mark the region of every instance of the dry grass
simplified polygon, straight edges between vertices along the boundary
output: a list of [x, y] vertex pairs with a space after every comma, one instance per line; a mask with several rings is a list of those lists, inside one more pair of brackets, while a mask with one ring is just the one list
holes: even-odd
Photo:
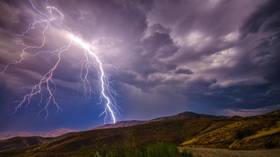
[[266, 128], [262, 130], [261, 130], [255, 134], [246, 138], [247, 140], [251, 140], [259, 138], [266, 136], [269, 136], [280, 132], [280, 121], [278, 121], [275, 126], [272, 127], [267, 129], [268, 128]]
[[280, 143], [278, 140], [280, 137], [280, 122], [278, 117], [272, 117], [274, 118], [266, 117], [256, 117], [252, 118], [247, 118], [241, 119], [237, 121], [230, 121], [222, 124], [225, 124], [220, 126], [221, 121], [216, 124], [213, 124], [221, 127], [212, 127], [213, 125], [203, 131], [192, 138], [187, 140], [182, 143], [183, 146], [196, 147], [196, 146], [200, 147], [219, 148], [242, 149], [255, 149], [262, 148], [260, 149], [268, 148], [272, 148], [279, 147]]
[[262, 150], [234, 150], [220, 149], [202, 148], [191, 148], [185, 147], [187, 148], [182, 148], [180, 149], [192, 153], [193, 157], [279, 157], [280, 151], [280, 149]]
[[[52, 156], [67, 157], [78, 156], [81, 151], [87, 149], [94, 151], [104, 152], [106, 150], [121, 149], [135, 147], [143, 147], [151, 144], [160, 143], [170, 143], [187, 147], [195, 147], [214, 148], [212, 149], [198, 149], [192, 148], [195, 155], [214, 157], [224, 156], [229, 157], [234, 156], [255, 157], [264, 156], [269, 157], [275, 154], [274, 150], [262, 151], [232, 151], [216, 148], [244, 149], [242, 150], [256, 149], [269, 149], [280, 148], [280, 111], [278, 111], [261, 116], [242, 118], [233, 118], [206, 116], [201, 116], [191, 113], [185, 113], [182, 118], [182, 114], [171, 117], [154, 120], [141, 125], [119, 128], [113, 128], [93, 130], [68, 134], [51, 139], [47, 139], [37, 145], [31, 147], [17, 146], [22, 142], [6, 141], [2, 142], [3, 149], [0, 152], [0, 157], [40, 157], [44, 156], [48, 157]], [[8, 146], [15, 149], [4, 149]], [[280, 152], [276, 150], [278, 157]], [[1, 141], [0, 144], [1, 149]]]

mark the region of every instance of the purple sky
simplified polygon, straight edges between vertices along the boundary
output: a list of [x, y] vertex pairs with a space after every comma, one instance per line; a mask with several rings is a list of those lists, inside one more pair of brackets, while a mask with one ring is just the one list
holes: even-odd
[[[96, 52], [103, 62], [105, 70], [114, 93], [114, 97], [119, 110], [117, 116], [119, 120], [140, 119], [148, 119], [190, 110], [194, 112], [221, 115], [249, 115], [258, 114], [280, 108], [280, 81], [280, 41], [280, 2], [276, 0], [131, 0], [69, 0], [65, 1], [53, 0], [33, 0], [36, 7], [44, 13], [47, 5], [56, 6], [66, 17], [61, 21], [53, 24], [47, 34], [46, 49], [55, 48], [65, 43], [65, 39], [59, 34], [60, 30], [67, 29], [77, 34], [94, 45]], [[90, 80], [95, 92], [90, 96], [84, 94], [83, 85], [80, 79], [80, 68], [84, 60], [83, 53], [79, 48], [74, 47], [63, 55], [63, 60], [55, 72], [54, 79], [56, 86], [55, 95], [62, 109], [57, 113], [54, 105], [50, 105], [48, 118], [44, 117], [38, 102], [39, 98], [34, 98], [29, 105], [24, 105], [18, 112], [13, 113], [15, 106], [48, 69], [53, 64], [55, 59], [46, 52], [32, 57], [36, 50], [29, 51], [26, 60], [20, 64], [10, 67], [4, 74], [0, 73], [0, 132], [41, 131], [47, 131], [61, 128], [82, 129], [87, 129], [103, 123], [103, 117], [98, 115], [102, 112], [103, 107], [99, 100], [98, 72], [96, 68], [90, 68]], [[38, 44], [41, 40], [40, 29], [35, 29], [24, 37], [17, 36], [24, 31], [32, 21], [38, 19], [38, 12], [32, 8], [28, 0], [1, 0], [0, 5], [0, 68], [4, 69], [5, 65], [16, 60], [19, 56], [22, 46], [18, 43]]]

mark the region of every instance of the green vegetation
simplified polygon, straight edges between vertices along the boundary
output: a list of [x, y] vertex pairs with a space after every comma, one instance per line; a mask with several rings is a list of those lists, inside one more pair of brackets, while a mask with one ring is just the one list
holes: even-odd
[[180, 153], [177, 148], [176, 145], [172, 144], [163, 143], [159, 143], [157, 144], [153, 144], [145, 147], [127, 148], [121, 148], [104, 151], [100, 151], [94, 152], [86, 148], [82, 148], [81, 151], [81, 155], [84, 157], [192, 157], [192, 154], [188, 152], [184, 152]]

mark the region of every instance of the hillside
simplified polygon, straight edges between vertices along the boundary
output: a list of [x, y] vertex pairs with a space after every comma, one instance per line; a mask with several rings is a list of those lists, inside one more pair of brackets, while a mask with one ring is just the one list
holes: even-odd
[[37, 145], [43, 143], [45, 141], [47, 141], [47, 138], [39, 137], [33, 136], [35, 137], [15, 137], [5, 140], [0, 141], [0, 150], [7, 150], [18, 149], [28, 147], [35, 145]]
[[9, 147], [9, 150], [1, 147], [0, 156], [29, 156], [50, 156], [54, 154], [58, 156], [80, 156], [80, 153], [84, 150], [97, 151], [115, 150], [113, 149], [140, 147], [155, 143], [171, 143], [185, 147], [210, 147], [219, 148], [242, 149], [275, 148], [280, 147], [279, 132], [279, 111], [260, 116], [244, 118], [236, 117], [230, 118], [196, 114], [197, 113], [186, 112], [172, 116], [154, 119], [154, 120], [139, 123], [132, 120], [131, 126], [128, 121], [119, 126], [121, 127], [108, 126], [88, 131], [72, 133], [70, 133], [51, 139], [45, 139], [37, 144], [28, 146], [20, 147]]
[[[242, 149], [256, 149], [263, 148], [261, 149], [269, 148], [273, 148], [280, 147], [280, 111], [275, 111], [265, 115], [245, 118], [241, 118], [233, 121], [222, 126], [217, 127], [221, 122], [214, 124], [204, 131], [198, 134], [192, 138], [182, 143], [182, 146], [197, 147], [209, 147], [219, 148]], [[212, 127], [216, 129], [208, 129]]]

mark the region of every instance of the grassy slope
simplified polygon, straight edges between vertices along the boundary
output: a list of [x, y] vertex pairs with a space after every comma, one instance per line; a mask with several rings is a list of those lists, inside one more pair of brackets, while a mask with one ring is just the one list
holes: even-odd
[[220, 149], [202, 148], [185, 148], [185, 151], [190, 152], [191, 152], [192, 156], [195, 157], [279, 157], [280, 151], [280, 149], [266, 150], [234, 150]]
[[221, 148], [244, 149], [267, 148], [280, 147], [279, 141], [279, 122], [280, 112], [275, 112], [262, 116], [247, 118], [231, 118], [207, 116], [187, 113], [165, 118], [153, 120], [143, 124], [139, 125], [120, 128], [115, 128], [101, 129], [75, 133], [71, 133], [52, 139], [47, 140], [38, 145], [22, 149], [0, 152], [0, 156], [26, 156], [30, 157], [34, 156], [46, 156], [51, 157], [56, 155], [61, 157], [66, 156], [80, 156], [83, 150], [101, 151], [120, 149], [129, 149], [135, 147], [141, 147], [160, 142], [169, 143], [173, 143], [177, 145], [182, 144], [183, 147], [198, 146]]
[[163, 142], [173, 143], [177, 144], [181, 143], [184, 139], [189, 138], [195, 135], [210, 125], [212, 122], [211, 120], [201, 118], [203, 119], [187, 120], [172, 120], [161, 122], [153, 122], [148, 124], [136, 126], [125, 128], [117, 128], [111, 129], [97, 130], [63, 136], [55, 140], [45, 144], [43, 144], [38, 147], [28, 150], [29, 154], [37, 154], [37, 152], [45, 152], [45, 151], [58, 153], [63, 152], [71, 152], [75, 153], [80, 151], [81, 148], [85, 147], [89, 148], [93, 150], [103, 150], [114, 149], [120, 147], [135, 147], [145, 145], [152, 143]]
[[[48, 141], [41, 144], [37, 146], [21, 150], [20, 151], [21, 157], [23, 153], [27, 156], [35, 156], [37, 155], [42, 156], [42, 154], [57, 154], [69, 156], [69, 154], [78, 154], [82, 149], [87, 148], [93, 150], [103, 150], [114, 149], [119, 147], [126, 148], [142, 146], [148, 145], [154, 143], [161, 142], [165, 142], [170, 143], [179, 144], [185, 140], [188, 139], [202, 131], [213, 123], [221, 118], [211, 116], [201, 115], [196, 115], [194, 116], [187, 113], [183, 116], [181, 115], [170, 118], [159, 120], [151, 121], [141, 125], [127, 127], [123, 128], [119, 128], [101, 129], [82, 132], [76, 133], [70, 133]], [[1, 154], [9, 154], [13, 153], [13, 151], [9, 151]], [[13, 154], [19, 154], [18, 150]]]
[[[280, 117], [279, 110], [275, 112], [271, 113], [264, 116], [251, 117], [247, 118], [242, 118], [234, 120], [228, 123], [224, 123], [224, 126], [216, 127], [217, 128], [212, 130], [206, 129], [205, 131], [198, 134], [192, 138], [187, 140], [183, 142], [182, 146], [195, 147], [208, 147], [219, 148], [242, 149], [248, 149], [269, 148], [280, 147]], [[212, 124], [215, 125], [208, 128], [215, 128], [215, 126], [220, 125], [219, 123], [217, 124]]]
[[2, 150], [6, 150], [17, 149], [25, 147], [29, 147], [31, 146], [40, 144], [47, 140], [47, 138], [37, 137], [33, 136], [35, 137], [16, 137], [5, 140], [0, 141], [0, 151]]

